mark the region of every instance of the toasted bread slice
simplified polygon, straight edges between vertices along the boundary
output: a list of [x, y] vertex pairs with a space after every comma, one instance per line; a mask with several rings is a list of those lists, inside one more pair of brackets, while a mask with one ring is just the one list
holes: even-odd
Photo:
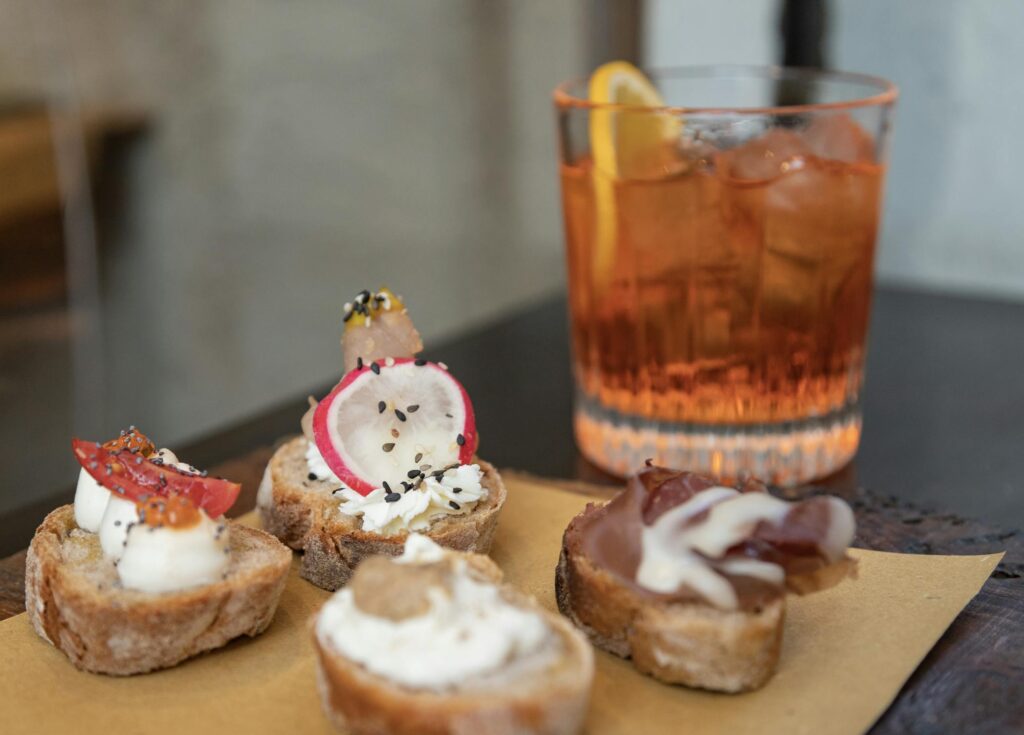
[[[409, 534], [403, 533], [388, 536], [361, 530], [361, 518], [341, 514], [338, 509], [341, 502], [331, 494], [338, 487], [329, 482], [309, 478], [305, 454], [308, 444], [304, 437], [298, 437], [279, 448], [268, 466], [260, 512], [264, 527], [291, 547], [304, 551], [300, 573], [303, 578], [327, 590], [337, 590], [347, 582], [356, 566], [362, 559], [375, 554], [398, 556]], [[483, 473], [482, 484], [489, 490], [488, 495], [469, 514], [440, 517], [421, 533], [442, 546], [452, 549], [486, 554], [491, 546], [499, 514], [508, 494], [497, 470], [490, 464], [476, 459]]]
[[195, 655], [216, 648], [241, 635], [256, 636], [266, 629], [273, 618], [290, 566], [291, 552], [273, 537], [256, 529], [232, 523], [230, 533], [231, 561], [224, 581], [160, 595], [121, 588], [114, 565], [103, 556], [97, 535], [77, 528], [72, 504], [51, 511], [37, 530], [28, 551], [26, 566], [26, 608], [30, 620], [37, 633], [64, 653], [77, 668], [112, 675], [131, 675], [169, 667]]
[[[631, 658], [637, 670], [665, 682], [724, 692], [741, 692], [761, 687], [773, 675], [780, 654], [785, 606], [783, 592], [753, 610], [722, 610], [701, 602], [666, 602], [639, 593], [567, 546], [565, 536], [555, 578], [556, 599], [560, 611], [585, 632], [595, 646], [623, 658]], [[591, 504], [577, 518], [600, 507]]]
[[[541, 608], [532, 598], [506, 585], [501, 587], [505, 602], [534, 611], [543, 617], [558, 643], [546, 648], [544, 664], [534, 668], [513, 662], [498, 672], [466, 681], [456, 688], [440, 691], [406, 687], [373, 672], [333, 649], [316, 634], [315, 625], [311, 626], [317, 657], [318, 686], [326, 716], [339, 731], [360, 735], [436, 735], [456, 733], [487, 735], [566, 735], [579, 732], [586, 716], [594, 670], [593, 651], [583, 636], [561, 617]], [[497, 583], [501, 575], [495, 566], [493, 574], [488, 574], [489, 559], [469, 560], [481, 578]]]

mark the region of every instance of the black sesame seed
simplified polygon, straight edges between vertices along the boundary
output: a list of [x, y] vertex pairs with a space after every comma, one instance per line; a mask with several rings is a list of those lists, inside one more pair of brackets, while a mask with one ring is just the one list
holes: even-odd
[[414, 469], [407, 472], [407, 477], [411, 479], [415, 479], [420, 473], [418, 469]]
[[459, 446], [464, 446], [466, 442], [466, 439], [461, 433], [457, 435], [456, 441]]
[[419, 404], [414, 404], [407, 407], [407, 412], [412, 413], [416, 412], [419, 408]]
[[396, 443], [390, 442], [382, 445], [382, 450], [385, 452], [391, 452], [394, 448]]
[[116, 527], [118, 527], [123, 524], [121, 520], [115, 520], [113, 524]]
[[387, 406], [385, 400], [384, 402], [383, 400], [378, 402], [378, 412], [382, 414], [386, 409]]
[[407, 420], [405, 415], [401, 410], [397, 409], [395, 409], [395, 414], [398, 419], [403, 422]]
[[424, 366], [428, 363], [425, 359], [419, 358], [414, 361], [414, 365], [417, 366]]
[[317, 476], [314, 472], [309, 472], [307, 476], [307, 477], [309, 481], [313, 481], [317, 480]]
[[373, 374], [379, 375], [380, 373], [380, 367], [378, 363], [374, 362], [372, 363], [371, 364], [371, 370], [375, 373]]
[[444, 415], [448, 418], [453, 418], [452, 414], [448, 413], [447, 413]]
[[390, 493], [385, 496], [384, 501], [390, 503], [398, 501], [401, 497], [401, 495], [397, 493]]
[[390, 486], [388, 482], [383, 480], [382, 485], [386, 492], [390, 494], [392, 491]]
[[449, 506], [458, 511], [461, 507], [457, 502], [453, 501], [449, 501]]
[[414, 462], [418, 464], [421, 460], [423, 456], [423, 454], [421, 453], [417, 453], [414, 458]]
[[462, 492], [464, 490], [460, 487], [456, 487], [454, 488], [453, 489], [453, 493], [458, 494]]
[[361, 356], [357, 357], [357, 361], [356, 365], [357, 369], [361, 370], [363, 367], [363, 360]]
[[413, 486], [412, 484], [402, 480], [401, 484], [405, 491], [411, 490]]

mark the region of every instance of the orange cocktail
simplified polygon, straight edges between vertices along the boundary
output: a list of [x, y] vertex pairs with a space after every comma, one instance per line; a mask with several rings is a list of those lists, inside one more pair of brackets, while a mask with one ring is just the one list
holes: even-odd
[[[632, 78], [631, 67], [616, 66], [585, 98], [568, 85], [556, 92], [562, 135], [561, 181], [568, 256], [570, 305], [577, 395], [575, 423], [580, 449], [599, 466], [625, 474], [647, 459], [730, 478], [749, 474], [780, 483], [798, 482], [829, 473], [853, 457], [860, 436], [860, 398], [875, 249], [885, 169], [885, 131], [895, 91], [882, 82], [861, 77], [766, 70], [730, 71], [751, 76], [726, 95], [731, 102], [760, 90], [759, 102], [781, 91], [825, 95], [825, 103], [777, 108], [742, 106], [707, 111], [688, 98], [682, 111], [637, 103], [655, 91]], [[692, 79], [701, 81], [689, 94], [712, 93], [720, 70], [688, 70], [661, 83], [685, 95]], [[854, 101], [827, 98], [842, 93], [861, 92]], [[593, 101], [602, 91], [613, 100]], [[839, 90], [824, 90], [834, 80]]]

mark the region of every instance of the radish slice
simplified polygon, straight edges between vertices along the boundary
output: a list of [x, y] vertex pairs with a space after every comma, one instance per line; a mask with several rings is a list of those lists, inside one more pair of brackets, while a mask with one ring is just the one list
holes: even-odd
[[460, 383], [441, 365], [422, 360], [388, 358], [353, 369], [317, 406], [313, 418], [313, 434], [316, 445], [329, 467], [347, 486], [364, 496], [381, 486], [391, 493], [400, 493], [416, 485], [423, 477], [452, 466], [469, 463], [475, 451], [477, 440], [474, 412], [468, 394]]

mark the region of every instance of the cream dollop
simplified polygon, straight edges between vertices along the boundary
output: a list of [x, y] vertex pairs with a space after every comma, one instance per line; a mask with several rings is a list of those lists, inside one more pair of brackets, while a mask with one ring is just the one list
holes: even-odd
[[160, 593], [213, 583], [222, 579], [229, 565], [229, 530], [223, 519], [218, 522], [209, 518], [201, 509], [199, 522], [188, 528], [158, 527], [137, 523], [129, 528], [121, 557], [116, 567], [123, 587], [152, 593]]
[[307, 440], [306, 461], [309, 473], [314, 475], [319, 480], [325, 480], [340, 485], [344, 485], [341, 481], [329, 467], [315, 443]]
[[[112, 493], [100, 484], [83, 468], [80, 472], [74, 502], [74, 510], [76, 523], [80, 529], [93, 533], [99, 533], [105, 512], [112, 497]], [[187, 471], [196, 472], [195, 468], [179, 462], [175, 454], [168, 449], [162, 448], [154, 456], [167, 464], [173, 465]]]
[[[516, 607], [505, 601], [496, 586], [469, 577], [464, 560], [456, 561], [450, 593], [438, 586], [427, 591], [431, 606], [425, 614], [397, 621], [366, 614], [355, 603], [351, 589], [340, 590], [324, 605], [317, 619], [316, 632], [322, 644], [361, 664], [374, 673], [409, 687], [432, 690], [442, 690], [473, 678], [498, 674], [515, 664], [520, 671], [524, 661], [539, 667], [550, 660], [554, 646], [549, 645], [553, 634], [539, 613]], [[444, 553], [431, 540], [412, 534], [406, 544], [405, 563], [416, 563], [419, 558], [434, 559]]]
[[101, 548], [105, 557], [111, 559], [118, 560], [122, 555], [129, 528], [138, 522], [138, 513], [136, 504], [132, 500], [111, 494], [98, 531]]
[[79, 528], [92, 533], [97, 533], [111, 496], [110, 491], [100, 485], [83, 467], [80, 471], [75, 493], [74, 506], [75, 521]]
[[342, 500], [339, 510], [342, 514], [362, 517], [362, 530], [375, 532], [386, 536], [408, 531], [424, 530], [438, 517], [467, 514], [472, 511], [481, 500], [487, 498], [487, 490], [482, 484], [482, 472], [478, 464], [456, 466], [446, 471], [440, 479], [428, 474], [417, 487], [406, 491], [401, 487], [388, 489], [381, 487], [364, 496], [344, 485], [334, 494]]
[[[104, 507], [98, 526], [94, 532], [98, 533], [101, 547], [105, 557], [117, 560], [122, 555], [129, 528], [139, 520], [136, 504], [131, 500], [111, 492], [100, 486], [96, 485], [107, 494], [102, 503]], [[186, 463], [180, 462], [174, 453], [165, 448], [159, 450], [154, 456], [167, 465], [173, 466], [186, 472], [197, 473], [196, 469]], [[99, 494], [88, 492], [82, 495], [81, 505], [84, 513], [93, 511], [99, 504]], [[76, 522], [78, 522], [80, 499], [76, 491], [75, 508]], [[85, 531], [91, 529], [79, 524]]]

